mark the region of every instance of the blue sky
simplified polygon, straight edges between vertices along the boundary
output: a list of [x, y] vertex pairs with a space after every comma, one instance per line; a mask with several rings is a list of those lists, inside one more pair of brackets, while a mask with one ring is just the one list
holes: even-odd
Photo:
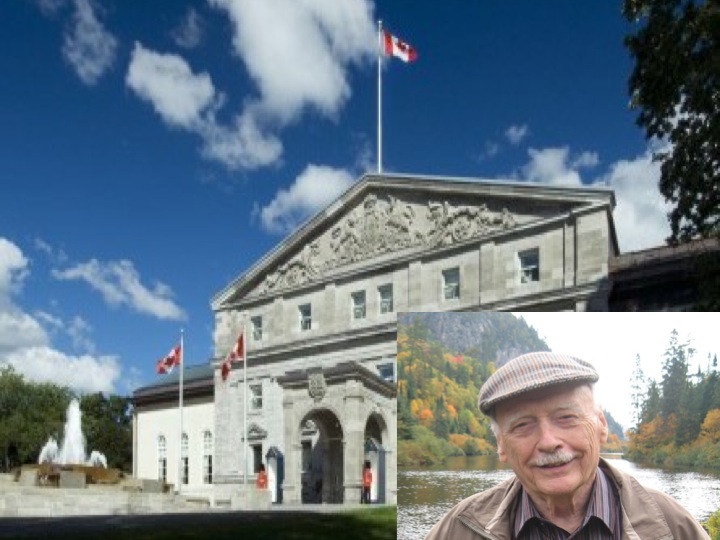
[[202, 363], [212, 356], [213, 320], [209, 300], [291, 231], [376, 166], [376, 19], [419, 51], [417, 62], [386, 61], [383, 70], [383, 166], [386, 171], [428, 175], [612, 186], [619, 200], [615, 215], [622, 251], [658, 245], [668, 233], [664, 204], [657, 190], [658, 167], [649, 160], [649, 147], [628, 108], [627, 81], [632, 65], [621, 41], [628, 30], [617, 1], [468, 1], [431, 2], [348, 0], [314, 0], [151, 2], [136, 0], [15, 0], [0, 2], [0, 147], [0, 364], [11, 364], [32, 380], [52, 380], [82, 391], [109, 391], [124, 394], [155, 379], [154, 366], [185, 330], [186, 363]]

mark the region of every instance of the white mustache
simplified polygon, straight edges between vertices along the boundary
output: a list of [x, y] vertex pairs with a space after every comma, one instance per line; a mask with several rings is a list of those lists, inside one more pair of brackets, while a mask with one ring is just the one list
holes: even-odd
[[531, 465], [539, 467], [550, 466], [556, 466], [563, 465], [571, 461], [576, 457], [573, 453], [564, 451], [558, 451], [551, 454], [545, 454], [536, 459]]

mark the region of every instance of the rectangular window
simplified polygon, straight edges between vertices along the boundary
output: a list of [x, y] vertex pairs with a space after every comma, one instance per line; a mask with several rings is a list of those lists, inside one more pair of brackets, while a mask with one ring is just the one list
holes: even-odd
[[305, 304], [300, 306], [299, 307], [300, 325], [300, 329], [303, 331], [310, 330], [312, 326], [311, 305], [309, 304]]
[[536, 248], [518, 253], [519, 267], [520, 271], [519, 278], [521, 284], [539, 281], [539, 250]]
[[257, 342], [262, 341], [263, 337], [263, 321], [261, 316], [256, 316], [251, 318], [253, 340]]
[[167, 458], [159, 458], [158, 465], [158, 472], [159, 480], [164, 483], [167, 481]]
[[393, 284], [387, 284], [382, 286], [378, 287], [378, 290], [380, 302], [380, 313], [382, 314], [389, 313], [393, 312], [394, 308], [393, 303]]
[[365, 291], [352, 292], [353, 319], [364, 319], [366, 315], [366, 296]]
[[203, 482], [206, 484], [212, 484], [212, 478], [213, 474], [212, 467], [213, 444], [212, 433], [206, 430], [203, 435]]
[[167, 445], [165, 436], [162, 435], [158, 437], [158, 479], [164, 483], [166, 483], [167, 479]]
[[212, 484], [213, 480], [212, 481], [213, 476], [212, 463], [212, 455], [205, 455], [203, 459], [203, 480], [205, 484]]
[[446, 300], [459, 299], [460, 295], [460, 277], [459, 268], [454, 268], [442, 270], [444, 299]]
[[393, 363], [387, 363], [385, 364], [381, 364], [377, 365], [378, 372], [381, 378], [388, 382], [395, 382], [395, 372]]
[[189, 480], [189, 474], [188, 457], [183, 457], [182, 460], [182, 484], [187, 485]]
[[188, 484], [189, 480], [189, 442], [187, 434], [183, 433], [181, 437], [181, 469], [182, 476], [181, 481], [184, 485]]
[[262, 409], [262, 384], [250, 384], [251, 396], [251, 408], [254, 410], [258, 410]]

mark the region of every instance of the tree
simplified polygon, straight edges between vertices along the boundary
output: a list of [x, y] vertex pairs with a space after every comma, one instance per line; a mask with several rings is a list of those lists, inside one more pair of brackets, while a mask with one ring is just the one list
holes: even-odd
[[81, 402], [81, 408], [83, 412], [83, 430], [87, 443], [87, 451], [98, 450], [106, 456], [108, 466], [128, 471], [132, 469], [132, 418], [129, 399], [114, 395], [106, 396], [99, 392], [83, 396]]
[[633, 411], [633, 425], [637, 430], [642, 418], [642, 409], [643, 399], [646, 394], [646, 383], [644, 373], [641, 366], [641, 362], [639, 354], [637, 354], [631, 380], [631, 403]]
[[665, 358], [663, 365], [663, 378], [661, 383], [662, 393], [662, 398], [661, 411], [665, 419], [680, 409], [683, 402], [684, 396], [688, 388], [688, 363], [690, 358], [694, 352], [687, 344], [679, 344], [677, 329], [671, 332], [670, 342], [664, 354]]
[[637, 26], [635, 32], [626, 37], [625, 43], [636, 63], [629, 81], [632, 106], [640, 110], [636, 123], [645, 129], [646, 137], [668, 143], [664, 149], [656, 152], [654, 158], [661, 162], [660, 191], [673, 206], [669, 216], [671, 228], [670, 242], [686, 241], [696, 237], [712, 237], [720, 234], [720, 80], [720, 7], [717, 0], [625, 0], [623, 11], [626, 18]]

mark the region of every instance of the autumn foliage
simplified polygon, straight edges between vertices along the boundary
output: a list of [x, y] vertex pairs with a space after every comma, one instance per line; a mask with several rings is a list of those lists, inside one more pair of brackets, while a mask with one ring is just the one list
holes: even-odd
[[641, 371], [636, 367], [633, 384], [635, 388], [645, 387], [644, 399], [637, 400], [635, 417], [639, 420], [629, 434], [628, 454], [633, 459], [666, 466], [684, 466], [696, 468], [720, 468], [720, 378], [717, 372], [717, 358], [708, 359], [706, 371], [700, 367], [695, 373], [690, 374], [690, 365], [694, 352], [688, 343], [680, 343], [677, 332], [673, 331], [664, 355], [662, 381], [644, 381]]

